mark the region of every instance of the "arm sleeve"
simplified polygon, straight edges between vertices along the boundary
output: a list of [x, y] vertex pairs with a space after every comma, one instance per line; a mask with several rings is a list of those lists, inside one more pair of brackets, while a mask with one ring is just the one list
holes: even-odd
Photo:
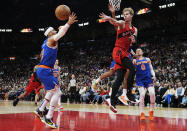
[[154, 77], [155, 77], [155, 73], [153, 69], [152, 64], [150, 66], [151, 75]]
[[58, 32], [58, 33], [53, 36], [54, 40], [57, 41], [65, 35], [70, 26], [70, 25], [66, 23]]

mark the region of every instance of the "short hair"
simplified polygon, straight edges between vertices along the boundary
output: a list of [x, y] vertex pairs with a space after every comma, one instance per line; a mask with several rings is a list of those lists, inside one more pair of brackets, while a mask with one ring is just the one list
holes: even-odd
[[130, 6], [129, 8], [125, 8], [123, 9], [123, 13], [127, 11], [130, 11], [128, 12], [132, 15], [134, 15], [134, 11]]

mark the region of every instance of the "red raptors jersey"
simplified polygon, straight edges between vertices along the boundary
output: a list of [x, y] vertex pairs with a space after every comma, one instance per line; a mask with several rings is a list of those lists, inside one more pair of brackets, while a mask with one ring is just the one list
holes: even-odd
[[135, 28], [136, 27], [132, 26], [131, 30], [128, 24], [125, 24], [125, 28], [117, 31], [117, 35], [116, 42], [115, 46], [118, 47], [122, 48], [124, 51], [128, 51], [129, 48], [132, 42], [130, 38], [129, 37], [134, 34], [135, 30]]

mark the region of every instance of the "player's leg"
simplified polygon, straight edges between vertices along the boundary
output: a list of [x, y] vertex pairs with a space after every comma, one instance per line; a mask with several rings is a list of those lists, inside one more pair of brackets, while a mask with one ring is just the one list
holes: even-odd
[[153, 120], [154, 118], [154, 114], [152, 113], [154, 113], [155, 99], [155, 90], [153, 86], [149, 87], [148, 89], [150, 96], [150, 109], [149, 116], [150, 120]]
[[34, 84], [32, 84], [34, 83], [30, 81], [26, 88], [25, 87], [24, 93], [20, 94], [13, 102], [13, 106], [16, 106], [18, 103], [20, 99], [22, 99], [32, 92], [35, 88]]
[[143, 87], [139, 87], [138, 90], [139, 90], [140, 98], [140, 102], [139, 106], [140, 110], [140, 120], [145, 120], [144, 107], [144, 100], [146, 92], [146, 89]]
[[63, 110], [63, 107], [61, 103], [61, 98], [62, 92], [61, 90], [61, 94], [58, 101], [58, 110], [61, 111]]
[[37, 107], [38, 97], [39, 99], [39, 94], [35, 94], [35, 104]]
[[104, 73], [98, 78], [92, 82], [92, 87], [91, 85], [92, 89], [93, 90], [94, 90], [98, 87], [95, 86], [103, 80], [113, 75], [115, 72], [113, 68], [110, 69], [110, 70]]
[[115, 72], [117, 73], [117, 77], [115, 81], [112, 86], [111, 95], [111, 104], [110, 109], [114, 112], [116, 113], [117, 112], [116, 107], [115, 107], [117, 103], [117, 99], [116, 95], [118, 91], [120, 86], [122, 83], [124, 79], [124, 76], [126, 71], [122, 69], [119, 69]]
[[126, 94], [127, 94], [127, 79], [129, 74], [129, 70], [127, 69], [123, 82], [123, 91], [122, 95], [117, 98], [125, 105], [129, 105], [128, 104], [127, 100], [128, 102], [129, 100]]
[[25, 97], [26, 95], [27, 93], [28, 95], [27, 90], [25, 90], [24, 93], [20, 94], [13, 102], [13, 106], [16, 106], [18, 104], [19, 100]]
[[[50, 69], [38, 68], [37, 71], [37, 75], [41, 81], [44, 85], [44, 86], [47, 91], [45, 98], [42, 102], [40, 106], [34, 113], [38, 115], [42, 121], [46, 123], [46, 125], [50, 126], [52, 128], [57, 128], [56, 124], [52, 121], [53, 117], [54, 109], [56, 108], [60, 95], [59, 90], [60, 92], [59, 85], [59, 84], [55, 77], [54, 78], [53, 73]], [[46, 116], [44, 116], [44, 112], [46, 108], [46, 107], [49, 102], [50, 102], [50, 105], [49, 110]]]
[[131, 101], [135, 101], [132, 95], [131, 94], [131, 90], [133, 86], [135, 74], [135, 68], [132, 62], [128, 57], [123, 57], [125, 58], [121, 59], [121, 63], [123, 67], [129, 69], [129, 74], [127, 78], [127, 93], [128, 97]]

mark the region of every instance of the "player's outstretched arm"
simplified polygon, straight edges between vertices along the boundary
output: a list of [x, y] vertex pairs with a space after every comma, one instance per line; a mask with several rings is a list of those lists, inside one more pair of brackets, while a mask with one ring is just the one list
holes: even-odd
[[100, 18], [106, 21], [109, 21], [112, 25], [117, 26], [121, 26], [121, 28], [124, 24], [124, 21], [120, 20], [118, 21], [115, 19], [111, 17], [106, 15], [107, 14], [101, 13], [99, 16]]
[[79, 20], [76, 20], [77, 17], [75, 13], [72, 13], [69, 17], [69, 19], [67, 23], [60, 29], [58, 33], [53, 36], [54, 41], [57, 41], [65, 35], [69, 28], [72, 24], [78, 21]]
[[[114, 19], [116, 19], [115, 13], [115, 9], [113, 5], [110, 3], [109, 2], [108, 7], [109, 11], [111, 12], [113, 20]], [[116, 25], [115, 27], [116, 31], [118, 29]]]

